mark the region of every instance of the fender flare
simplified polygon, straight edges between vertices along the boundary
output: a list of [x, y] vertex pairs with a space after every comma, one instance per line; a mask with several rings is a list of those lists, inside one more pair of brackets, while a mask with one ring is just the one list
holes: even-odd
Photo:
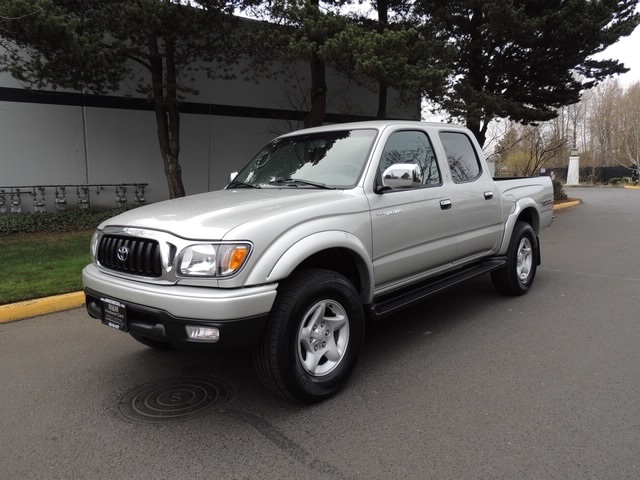
[[[361, 278], [361, 294], [364, 303], [370, 303], [373, 293], [374, 273], [369, 251], [359, 238], [349, 232], [341, 231], [322, 231], [302, 238], [284, 250], [279, 257], [271, 267], [265, 265], [257, 271], [251, 272], [253, 278], [248, 278], [248, 283], [255, 282], [260, 277], [268, 283], [274, 283], [288, 277], [301, 263], [314, 254], [333, 248], [343, 248], [353, 252], [357, 260], [356, 266]], [[265, 252], [262, 258], [268, 258], [270, 252]], [[253, 277], [255, 273], [258, 277]]]
[[515, 202], [513, 211], [509, 215], [506, 221], [500, 249], [498, 255], [505, 255], [516, 223], [520, 217], [521, 213], [530, 208], [534, 212], [532, 215], [532, 226], [537, 236], [539, 232], [539, 218], [540, 216], [537, 203], [532, 198], [524, 198]]

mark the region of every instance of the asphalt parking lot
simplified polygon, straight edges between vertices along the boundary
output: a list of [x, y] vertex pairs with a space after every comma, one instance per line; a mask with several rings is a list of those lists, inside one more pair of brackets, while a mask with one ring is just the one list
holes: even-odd
[[[310, 479], [640, 479], [640, 348], [640, 190], [569, 188], [567, 193], [584, 201], [581, 206], [558, 212], [553, 225], [541, 235], [542, 260], [533, 289], [525, 297], [507, 298], [495, 293], [488, 278], [481, 278], [425, 302], [368, 329], [362, 358], [347, 388], [339, 396], [312, 407], [299, 407], [276, 398], [260, 385], [246, 353], [224, 356], [198, 352], [160, 352], [145, 348], [126, 335], [101, 325], [78, 309], [0, 325], [0, 478], [15, 479], [121, 478]], [[198, 396], [202, 408], [181, 413], [181, 401]]]

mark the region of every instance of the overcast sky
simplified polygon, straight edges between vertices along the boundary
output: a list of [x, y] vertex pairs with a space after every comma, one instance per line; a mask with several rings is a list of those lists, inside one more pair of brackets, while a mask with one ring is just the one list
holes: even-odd
[[616, 43], [612, 45], [600, 55], [595, 58], [611, 58], [620, 60], [630, 71], [623, 75], [618, 76], [625, 86], [635, 82], [640, 82], [640, 25], [630, 36], [624, 37]]

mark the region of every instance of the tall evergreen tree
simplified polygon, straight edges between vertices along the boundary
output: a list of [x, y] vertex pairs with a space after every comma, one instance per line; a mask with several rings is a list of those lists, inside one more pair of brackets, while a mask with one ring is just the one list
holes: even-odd
[[251, 11], [251, 15], [265, 21], [250, 31], [248, 40], [253, 44], [250, 61], [254, 71], [259, 71], [257, 77], [274, 67], [274, 61], [287, 65], [301, 61], [309, 66], [310, 85], [308, 95], [309, 109], [304, 118], [304, 127], [322, 126], [326, 112], [327, 96], [326, 70], [327, 60], [325, 53], [325, 46], [328, 41], [347, 27], [347, 19], [337, 13], [337, 9], [345, 0], [330, 0], [321, 3], [320, 0], [274, 0], [257, 4]]
[[194, 69], [202, 68], [210, 75], [227, 75], [224, 65], [233, 60], [230, 35], [234, 0], [193, 0], [187, 3], [176, 0], [3, 0], [0, 4], [0, 69], [7, 70], [20, 81], [33, 88], [56, 87], [72, 88], [101, 94], [119, 89], [123, 80], [135, 85], [136, 92], [148, 94], [155, 113], [159, 145], [171, 199], [185, 195], [179, 160], [180, 144], [180, 97], [186, 93], [198, 93], [191, 81]]
[[418, 13], [449, 36], [450, 44], [457, 52], [450, 64], [453, 73], [451, 86], [440, 100], [441, 105], [452, 117], [464, 120], [482, 145], [485, 139], [488, 124], [495, 118], [508, 118], [525, 124], [551, 119], [556, 115], [555, 109], [578, 101], [582, 90], [589, 88], [609, 76], [627, 71], [623, 64], [615, 60], [593, 60], [593, 56], [633, 31], [639, 21], [639, 15], [634, 12], [638, 0], [452, 0], [445, 2], [437, 0], [417, 0]]
[[[408, 0], [372, 0], [372, 6], [377, 15], [377, 19], [374, 24], [374, 30], [377, 34], [370, 35], [369, 41], [365, 41], [364, 45], [368, 44], [376, 50], [391, 54], [399, 52], [397, 48], [387, 48], [392, 46], [390, 45], [384, 46], [385, 43], [390, 43], [383, 38], [391, 35], [389, 28], [390, 23], [397, 27], [393, 30], [400, 31], [405, 29], [410, 26], [407, 21], [407, 13], [410, 8]], [[377, 79], [378, 83], [378, 103], [377, 118], [386, 118], [389, 81], [387, 74], [397, 72], [396, 69], [387, 68], [384, 75], [378, 75]], [[408, 44], [400, 43], [401, 51], [407, 51], [403, 48]], [[382, 49], [376, 49], [376, 45], [381, 45]], [[409, 65], [408, 58], [406, 64]], [[416, 46], [415, 43], [411, 46]]]
[[393, 88], [416, 102], [422, 96], [431, 97], [441, 92], [449, 71], [447, 64], [448, 53], [447, 45], [427, 23], [419, 24], [412, 15], [412, 3], [405, 0], [377, 0], [372, 3], [374, 19], [371, 15], [351, 16], [352, 20], [343, 31], [328, 41], [325, 48], [325, 54], [341, 70], [378, 93], [378, 101], [377, 118], [386, 118], [388, 113], [388, 88]]

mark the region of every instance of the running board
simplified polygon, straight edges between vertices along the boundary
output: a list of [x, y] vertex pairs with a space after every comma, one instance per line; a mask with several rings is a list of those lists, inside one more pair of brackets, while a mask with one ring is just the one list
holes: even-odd
[[499, 269], [505, 265], [507, 260], [506, 257], [494, 257], [489, 260], [456, 271], [452, 273], [443, 275], [417, 284], [384, 294], [379, 297], [374, 299], [370, 312], [372, 319], [377, 320], [392, 313], [446, 289], [470, 279], [490, 272]]

